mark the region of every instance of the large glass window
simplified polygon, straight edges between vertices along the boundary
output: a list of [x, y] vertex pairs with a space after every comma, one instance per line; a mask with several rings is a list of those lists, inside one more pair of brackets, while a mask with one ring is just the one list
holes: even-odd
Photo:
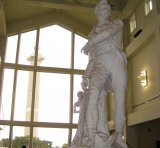
[[3, 148], [8, 148], [9, 144], [9, 126], [3, 126], [5, 125], [2, 126], [1, 124], [0, 129], [0, 147]]
[[8, 37], [7, 46], [6, 51], [5, 62], [11, 63], [15, 63], [16, 58], [17, 44], [18, 39], [18, 35], [13, 35], [15, 36]]
[[71, 66], [71, 32], [57, 25], [52, 25], [54, 26], [51, 26], [43, 28], [40, 29], [39, 49], [39, 53], [43, 55], [45, 59], [42, 63], [41, 66], [57, 67], [66, 68], [70, 68]]
[[37, 83], [39, 83], [40, 84], [36, 86], [40, 88], [38, 89], [36, 89], [36, 97], [35, 106], [37, 106], [36, 110], [35, 111], [35, 121], [52, 122], [65, 123], [69, 123], [69, 115], [70, 89], [70, 77], [68, 74], [42, 73], [37, 73]]
[[81, 52], [82, 47], [84, 46], [87, 41], [86, 39], [78, 35], [75, 35], [75, 42], [74, 46], [75, 44], [74, 49], [75, 49], [74, 52], [75, 53], [74, 60], [74, 68], [77, 69], [86, 69], [86, 65], [87, 67], [86, 63], [88, 62], [88, 56], [87, 56], [82, 53]]
[[79, 35], [58, 25], [47, 26], [36, 30], [25, 32], [21, 32], [8, 38], [5, 54], [5, 59], [3, 63], [3, 72], [1, 76], [2, 81], [1, 84], [2, 86], [0, 102], [0, 147], [4, 147], [21, 148], [24, 144], [29, 148], [42, 148], [63, 147], [68, 145], [75, 134], [76, 130], [75, 126], [78, 122], [79, 114], [73, 114], [73, 105], [78, 100], [77, 93], [78, 91], [82, 91], [81, 84], [83, 74], [88, 62], [88, 56], [84, 55], [80, 50], [86, 44], [87, 40]]
[[33, 78], [32, 79], [33, 72], [19, 70], [17, 73], [16, 91], [15, 100], [14, 118], [14, 120], [25, 121], [29, 121], [30, 119], [31, 108], [32, 94], [32, 89], [29, 88], [32, 88]]
[[19, 56], [19, 60], [18, 62], [19, 64], [30, 65], [30, 61], [28, 59], [30, 55], [34, 53], [35, 46], [36, 40], [36, 31], [34, 30], [35, 31], [26, 32], [21, 34], [20, 45]]
[[3, 120], [10, 120], [11, 116], [12, 99], [13, 91], [14, 74], [14, 70], [10, 69], [4, 69], [3, 85], [2, 94], [1, 104], [0, 105], [1, 105], [0, 108], [1, 108], [0, 113], [0, 119]]
[[22, 148], [23, 144], [24, 145], [28, 147], [30, 142], [30, 138], [29, 135], [25, 135], [25, 130], [29, 131], [29, 127], [18, 126], [14, 126], [13, 128], [12, 141], [12, 148]]
[[77, 131], [77, 129], [72, 129], [72, 141]]
[[[52, 128], [34, 128], [34, 132], [37, 131], [38, 131], [38, 136], [41, 138], [38, 140], [43, 140], [44, 142], [48, 142], [48, 145], [50, 145], [51, 142], [52, 146], [52, 147], [50, 147], [48, 146], [47, 148], [51, 148], [53, 147], [56, 148], [56, 147], [59, 148], [57, 147], [61, 148], [64, 144], [68, 144], [68, 129], [60, 128], [62, 129]], [[40, 141], [37, 140], [37, 142], [35, 140], [34, 146], [35, 145], [40, 145], [38, 146], [40, 147], [33, 146], [33, 148], [37, 148], [41, 147], [40, 144], [41, 143], [37, 143]], [[46, 134], [43, 133], [48, 133]]]

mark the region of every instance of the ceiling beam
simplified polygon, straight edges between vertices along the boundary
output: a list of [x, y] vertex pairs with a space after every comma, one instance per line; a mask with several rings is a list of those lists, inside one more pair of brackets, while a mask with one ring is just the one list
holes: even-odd
[[0, 35], [6, 35], [6, 31], [7, 33], [6, 28], [6, 23], [5, 16], [4, 9], [3, 5], [2, 0], [0, 0]]
[[59, 2], [56, 0], [27, 0], [31, 5], [38, 6], [51, 8], [64, 9], [78, 9], [82, 10], [87, 9], [92, 9], [96, 6], [95, 5], [91, 4], [84, 4], [71, 2], [59, 1]]
[[90, 31], [92, 27], [79, 20], [73, 18], [65, 14], [61, 13], [53, 12], [49, 12], [49, 13], [37, 16], [31, 17], [27, 19], [16, 21], [18, 22], [9, 23], [8, 26], [7, 32], [9, 35], [24, 31], [33, 29], [46, 26], [49, 25], [56, 24], [60, 24], [71, 30], [72, 30], [76, 33], [81, 34], [81, 35], [86, 37]]
[[[28, 5], [38, 7], [44, 7], [49, 8], [62, 9], [62, 10], [66, 9], [70, 10], [74, 9], [75, 10], [79, 10], [83, 11], [84, 10], [94, 10], [97, 1], [93, 2], [95, 3], [89, 3], [91, 4], [87, 3], [77, 2], [75, 0], [71, 1], [61, 0], [14, 0], [10, 1], [5, 1], [4, 0], [5, 4], [10, 5], [16, 5], [17, 7], [22, 5]], [[110, 3], [113, 11], [121, 11], [122, 7], [126, 2], [128, 0], [122, 0], [123, 3], [120, 5], [119, 5], [118, 0], [116, 0], [116, 3], [115, 0], [111, 0]], [[115, 4], [117, 4], [118, 2], [118, 5]]]

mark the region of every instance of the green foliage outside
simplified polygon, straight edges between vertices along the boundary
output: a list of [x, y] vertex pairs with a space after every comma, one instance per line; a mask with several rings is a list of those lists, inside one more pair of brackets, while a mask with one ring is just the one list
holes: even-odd
[[[13, 140], [12, 144], [12, 148], [22, 148], [22, 144], [23, 145], [29, 146], [30, 137], [28, 136], [24, 136], [26, 137], [20, 136], [22, 137], [15, 137]], [[52, 142], [44, 140], [40, 140], [39, 138], [35, 137], [33, 139], [33, 148], [52, 148]], [[2, 139], [0, 142], [0, 147], [9, 147], [9, 139]]]
[[65, 144], [61, 147], [64, 148], [68, 148], [68, 144]]

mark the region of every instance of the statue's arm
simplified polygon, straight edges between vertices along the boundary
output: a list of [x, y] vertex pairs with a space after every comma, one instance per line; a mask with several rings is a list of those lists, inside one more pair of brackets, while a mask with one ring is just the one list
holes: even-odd
[[84, 74], [82, 77], [82, 81], [81, 85], [83, 90], [86, 91], [88, 89], [89, 85], [89, 80], [94, 67], [95, 59], [95, 57], [93, 53], [93, 51], [92, 49], [89, 53], [89, 61]]
[[113, 36], [122, 30], [123, 26], [123, 24], [122, 20], [118, 19], [117, 19], [115, 20], [114, 20], [111, 26], [106, 30], [102, 32], [95, 37], [89, 40], [88, 43], [88, 47], [92, 47], [98, 43], [102, 42], [102, 41], [106, 40], [111, 37]]
[[94, 53], [93, 55], [93, 50], [91, 50], [89, 56], [89, 61], [85, 71], [84, 77], [85, 76], [88, 78], [90, 78], [90, 76], [92, 72], [94, 66], [95, 60]]

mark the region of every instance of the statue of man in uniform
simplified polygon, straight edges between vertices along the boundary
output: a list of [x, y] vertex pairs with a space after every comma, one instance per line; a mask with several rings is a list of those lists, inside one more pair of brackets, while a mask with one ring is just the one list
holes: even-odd
[[[85, 116], [85, 131], [88, 137], [86, 141], [83, 140], [82, 147], [89, 148], [110, 148], [108, 144], [112, 141], [111, 144], [115, 144], [117, 146], [111, 145], [111, 147], [128, 148], [123, 139], [122, 134], [124, 126], [126, 120], [125, 111], [125, 97], [127, 81], [127, 59], [121, 47], [122, 39], [122, 32], [123, 24], [122, 20], [117, 18], [111, 21], [110, 19], [111, 13], [111, 8], [107, 1], [108, 0], [101, 0], [96, 6], [95, 11], [98, 21], [97, 25], [94, 27], [89, 35], [88, 41], [81, 51], [85, 54], [89, 56], [90, 59], [84, 75], [82, 77], [83, 79], [81, 84], [84, 91], [88, 90], [87, 106]], [[107, 93], [112, 90], [114, 94], [115, 98], [115, 112], [114, 114], [115, 132], [113, 135], [109, 137], [108, 127], [105, 128], [107, 122], [105, 115], [106, 109], [104, 105]], [[105, 143], [99, 147], [97, 140], [102, 140], [98, 143]]]

